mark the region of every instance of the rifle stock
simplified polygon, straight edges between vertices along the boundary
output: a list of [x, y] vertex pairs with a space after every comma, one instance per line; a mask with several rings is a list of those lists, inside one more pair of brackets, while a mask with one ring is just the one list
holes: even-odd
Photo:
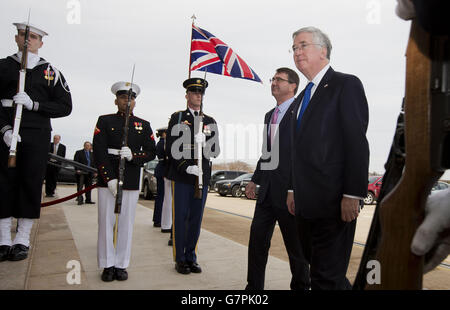
[[367, 284], [365, 289], [422, 289], [423, 268], [424, 258], [415, 255], [411, 252], [410, 247], [415, 232], [423, 220], [426, 200], [433, 185], [443, 173], [433, 169], [431, 163], [431, 126], [430, 113], [432, 102], [430, 89], [432, 60], [431, 53], [431, 36], [420, 27], [417, 22], [413, 20], [407, 49], [406, 76], [405, 112], [405, 148], [406, 154], [404, 170], [399, 182], [378, 206], [381, 235], [375, 258], [380, 263], [381, 269], [380, 284]]

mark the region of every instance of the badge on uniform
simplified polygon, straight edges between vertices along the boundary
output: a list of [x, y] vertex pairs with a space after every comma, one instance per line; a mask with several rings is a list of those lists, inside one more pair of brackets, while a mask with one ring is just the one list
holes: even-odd
[[210, 130], [209, 125], [204, 125], [203, 133], [207, 136], [210, 136], [211, 134], [211, 128]]
[[134, 122], [135, 129], [138, 130], [142, 130], [143, 129], [142, 124], [143, 123], [138, 122]]
[[54, 71], [48, 70], [44, 70], [44, 78], [50, 81], [54, 79], [55, 73]]
[[95, 135], [99, 134], [101, 132], [99, 128], [97, 127], [95, 127], [94, 134]]
[[182, 123], [189, 126], [192, 124], [187, 120], [186, 120]]

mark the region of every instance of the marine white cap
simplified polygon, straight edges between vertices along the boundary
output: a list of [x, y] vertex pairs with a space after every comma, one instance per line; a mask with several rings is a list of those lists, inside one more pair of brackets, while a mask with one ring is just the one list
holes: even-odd
[[[29, 24], [30, 31], [39, 35], [42, 37], [48, 35], [48, 33], [42, 30], [36, 26], [32, 24]], [[17, 28], [19, 30], [25, 30], [27, 23], [25, 22], [21, 23], [13, 23]]]
[[136, 98], [140, 93], [140, 87], [134, 83], [132, 85], [130, 82], [126, 82], [120, 81], [121, 82], [117, 82], [112, 85], [111, 90], [114, 95], [117, 95], [118, 92], [124, 92], [124, 93], [128, 92], [131, 87], [132, 89], [132, 91], [135, 95]]

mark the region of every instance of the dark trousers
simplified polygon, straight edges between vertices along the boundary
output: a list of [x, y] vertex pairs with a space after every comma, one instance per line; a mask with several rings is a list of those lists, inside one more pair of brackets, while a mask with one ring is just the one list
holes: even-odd
[[264, 290], [265, 272], [271, 240], [276, 222], [278, 222], [289, 258], [289, 262], [292, 275], [290, 286], [292, 290], [302, 290], [309, 289], [309, 266], [303, 255], [301, 245], [296, 226], [295, 217], [288, 212], [287, 208], [276, 207], [272, 201], [271, 195], [269, 190], [264, 201], [256, 204], [255, 211], [251, 226], [248, 254], [247, 290]]
[[208, 186], [203, 186], [203, 192], [202, 199], [194, 199], [194, 185], [178, 182], [174, 182], [173, 201], [174, 205], [173, 220], [173, 237], [174, 259], [177, 262], [197, 262], [196, 250], [197, 242], [200, 234], [203, 211], [207, 196], [208, 190]]
[[46, 195], [54, 195], [57, 184], [57, 176], [59, 172], [59, 168], [55, 166], [51, 165], [47, 165], [46, 173], [45, 178], [45, 191]]
[[153, 222], [156, 223], [161, 223], [162, 210], [164, 197], [164, 178], [162, 177], [156, 177], [157, 181], [157, 196], [155, 200], [155, 204], [153, 216]]
[[[92, 185], [92, 179], [93, 179], [92, 175], [88, 174], [78, 174], [76, 175], [77, 183], [77, 192], [83, 190], [83, 187], [86, 188]], [[91, 191], [89, 191], [85, 193], [86, 202], [91, 202]], [[83, 197], [84, 196], [80, 195], [77, 197], [77, 201], [83, 202]]]
[[304, 218], [299, 215], [296, 216], [298, 231], [302, 244], [303, 252], [306, 258], [310, 263], [311, 285], [311, 289], [316, 290], [347, 290], [351, 289], [351, 285], [346, 276], [353, 244], [356, 225], [356, 220], [349, 223], [343, 221], [339, 218], [316, 219], [310, 220]]
[[17, 146], [16, 168], [8, 168], [9, 149], [4, 142], [0, 142], [0, 196], [2, 200], [0, 204], [0, 218], [12, 217], [19, 218], [40, 218], [42, 189], [48, 157], [48, 147], [51, 133], [50, 129], [21, 128], [19, 132], [22, 141]]

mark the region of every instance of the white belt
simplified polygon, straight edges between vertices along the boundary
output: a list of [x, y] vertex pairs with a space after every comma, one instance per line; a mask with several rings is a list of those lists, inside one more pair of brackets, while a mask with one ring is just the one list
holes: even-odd
[[120, 150], [118, 149], [114, 149], [108, 148], [108, 154], [115, 155], [121, 155], [119, 154]]
[[13, 100], [11, 99], [1, 99], [2, 106], [5, 107], [12, 107], [13, 105]]

